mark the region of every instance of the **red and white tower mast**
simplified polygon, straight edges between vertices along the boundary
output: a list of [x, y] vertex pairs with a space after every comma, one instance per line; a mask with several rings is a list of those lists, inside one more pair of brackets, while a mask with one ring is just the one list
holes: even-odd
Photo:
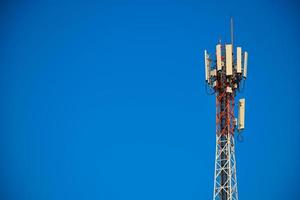
[[205, 75], [208, 88], [212, 93], [216, 95], [216, 145], [215, 164], [214, 185], [213, 200], [238, 200], [238, 195], [236, 171], [235, 147], [234, 136], [237, 129], [238, 133], [244, 129], [245, 107], [245, 99], [240, 99], [238, 105], [238, 119], [234, 117], [235, 99], [236, 94], [242, 89], [247, 76], [247, 70], [248, 52], [242, 52], [242, 47], [233, 48], [233, 25], [231, 20], [231, 44], [222, 44], [220, 43], [216, 45], [216, 51], [215, 55], [209, 55], [205, 49]]

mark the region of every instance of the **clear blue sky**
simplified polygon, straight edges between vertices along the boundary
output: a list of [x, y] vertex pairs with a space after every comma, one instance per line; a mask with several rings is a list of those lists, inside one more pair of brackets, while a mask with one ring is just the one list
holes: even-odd
[[0, 72], [1, 131], [0, 136], [0, 199], [7, 200], [152, 200], [203, 200], [212, 198], [215, 148], [215, 98], [205, 94], [204, 81], [203, 50], [214, 52], [218, 39], [229, 42], [229, 27], [230, 15], [235, 18], [235, 42], [249, 52], [249, 68], [245, 91], [237, 97], [246, 97], [246, 129], [244, 133], [244, 142], [236, 144], [239, 196], [241, 200], [298, 199], [300, 146], [299, 113], [300, 86], [299, 81], [300, 29], [299, 4], [294, 1], [211, 1], [148, 1], [113, 1], [81, 3], [60, 2], [40, 3], [34, 1], [1, 3], [0, 21], [1, 25]]

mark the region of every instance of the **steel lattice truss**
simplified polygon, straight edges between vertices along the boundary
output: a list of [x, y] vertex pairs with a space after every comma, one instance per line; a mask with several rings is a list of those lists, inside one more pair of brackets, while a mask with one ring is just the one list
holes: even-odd
[[[219, 200], [223, 199], [238, 200], [237, 182], [236, 175], [236, 165], [235, 156], [234, 141], [234, 137], [229, 135], [230, 139], [228, 139], [228, 137], [223, 141], [222, 140], [220, 136], [217, 136], [217, 140], [216, 151], [215, 171], [214, 192], [214, 199]], [[222, 182], [221, 178], [222, 174], [226, 174], [226, 180]], [[221, 155], [222, 153], [226, 155], [229, 159], [222, 159]], [[217, 143], [222, 143], [223, 142], [227, 143], [224, 147]], [[221, 194], [223, 194], [226, 193], [226, 197], [222, 197]], [[224, 162], [224, 164], [220, 163]]]
[[218, 200], [238, 200], [237, 182], [236, 173], [235, 147], [234, 142], [234, 132], [235, 128], [234, 113], [234, 96], [230, 93], [222, 92], [217, 94], [216, 101], [216, 110], [217, 108], [216, 117], [216, 149], [215, 164], [214, 187], [214, 192], [213, 199]]

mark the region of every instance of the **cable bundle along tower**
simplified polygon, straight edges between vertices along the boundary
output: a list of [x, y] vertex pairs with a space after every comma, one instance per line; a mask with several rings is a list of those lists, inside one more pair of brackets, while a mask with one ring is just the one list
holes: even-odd
[[238, 193], [236, 171], [235, 144], [234, 137], [236, 130], [240, 133], [244, 129], [245, 109], [245, 99], [240, 99], [238, 103], [238, 119], [236, 119], [234, 114], [235, 102], [235, 95], [242, 90], [247, 74], [248, 52], [243, 52], [241, 47], [234, 48], [233, 43], [233, 23], [231, 19], [231, 44], [221, 44], [221, 42], [216, 45], [216, 51], [215, 55], [209, 55], [205, 49], [205, 75], [207, 87], [216, 97], [216, 148], [215, 161], [214, 184], [213, 200], [238, 200]]

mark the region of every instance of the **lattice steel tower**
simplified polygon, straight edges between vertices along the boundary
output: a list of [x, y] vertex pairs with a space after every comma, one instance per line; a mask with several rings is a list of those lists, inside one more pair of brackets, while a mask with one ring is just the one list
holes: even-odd
[[209, 55], [205, 49], [205, 73], [207, 88], [211, 93], [216, 95], [216, 147], [215, 162], [214, 185], [213, 200], [238, 200], [238, 194], [236, 170], [235, 147], [234, 138], [236, 129], [239, 132], [244, 129], [245, 107], [245, 99], [240, 99], [238, 106], [238, 119], [236, 119], [234, 115], [235, 101], [235, 96], [243, 87], [247, 74], [247, 66], [248, 54], [247, 52], [243, 52], [241, 47], [236, 47], [236, 53], [233, 52], [233, 24], [231, 19], [231, 44], [221, 44], [221, 42], [216, 45], [216, 55]]

